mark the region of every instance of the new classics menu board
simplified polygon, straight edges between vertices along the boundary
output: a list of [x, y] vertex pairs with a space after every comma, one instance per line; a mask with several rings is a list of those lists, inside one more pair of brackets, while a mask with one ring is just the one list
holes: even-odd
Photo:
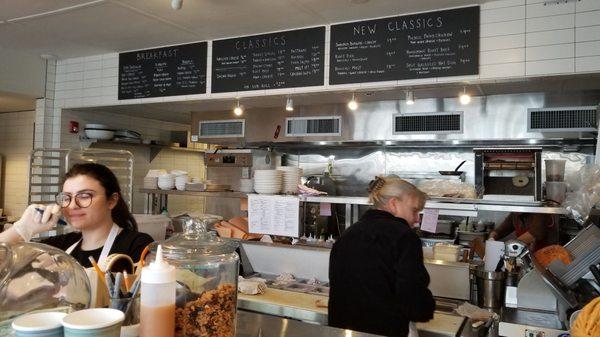
[[206, 82], [207, 42], [196, 43], [153, 49], [136, 51], [119, 54], [119, 87], [118, 100], [140, 98], [185, 95], [206, 93]]
[[463, 8], [349, 23], [331, 26], [331, 43], [329, 84], [339, 84], [369, 82], [478, 74], [479, 34], [479, 6]]
[[211, 92], [216, 93], [250, 90], [258, 90], [324, 85], [324, 65], [325, 27], [312, 28], [236, 38], [214, 41], [212, 45], [212, 77]]

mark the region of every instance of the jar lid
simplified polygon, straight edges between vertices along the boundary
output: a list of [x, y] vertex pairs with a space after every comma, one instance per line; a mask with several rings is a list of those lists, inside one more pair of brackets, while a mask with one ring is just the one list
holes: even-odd
[[[160, 243], [161, 244], [164, 257], [168, 259], [189, 260], [196, 260], [218, 255], [234, 253], [238, 246], [237, 242], [222, 239], [216, 236], [216, 234], [207, 231], [207, 226], [209, 222], [207, 220], [194, 218], [187, 221], [184, 226], [184, 232], [174, 236]], [[151, 248], [152, 253], [156, 253], [158, 244], [156, 241]]]

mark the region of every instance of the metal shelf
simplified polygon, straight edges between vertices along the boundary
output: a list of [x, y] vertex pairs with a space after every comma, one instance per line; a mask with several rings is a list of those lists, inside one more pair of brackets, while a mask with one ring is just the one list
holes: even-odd
[[[511, 204], [503, 203], [493, 203], [489, 201], [482, 201], [471, 199], [452, 199], [452, 203], [433, 199], [426, 201], [425, 208], [445, 210], [439, 214], [465, 216], [476, 216], [478, 211], [509, 212], [537, 213], [550, 214], [569, 214], [564, 207], [549, 207], [532, 203], [515, 203]], [[322, 196], [302, 197], [302, 201], [311, 202], [341, 204], [370, 205], [369, 201], [367, 197]]]
[[96, 140], [90, 144], [90, 147], [114, 146], [122, 147], [125, 146], [130, 146], [148, 148], [150, 152], [150, 162], [163, 150], [168, 150], [190, 152], [194, 152], [203, 153], [206, 151], [202, 149], [180, 147], [176, 147], [164, 145], [151, 144], [147, 144], [132, 142], [124, 142], [104, 140]]
[[242, 192], [221, 191], [217, 192], [195, 191], [190, 191], [170, 190], [140, 189], [139, 192], [144, 193], [150, 194], [171, 195], [180, 195], [197, 196], [210, 197], [233, 198], [243, 198], [247, 197], [247, 194]]

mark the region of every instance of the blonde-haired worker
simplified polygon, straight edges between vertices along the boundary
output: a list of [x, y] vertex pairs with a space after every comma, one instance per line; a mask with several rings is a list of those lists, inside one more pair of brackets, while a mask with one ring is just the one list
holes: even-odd
[[333, 247], [330, 256], [329, 278], [330, 282], [329, 313], [328, 319], [331, 326], [388, 336], [409, 336], [409, 322], [424, 322], [433, 318], [435, 302], [428, 286], [430, 279], [423, 263], [423, 255], [420, 239], [413, 230], [413, 226], [419, 222], [419, 213], [424, 207], [426, 195], [412, 184], [395, 176], [375, 178], [369, 185], [369, 197], [374, 206], [363, 215], [359, 221], [346, 230]]

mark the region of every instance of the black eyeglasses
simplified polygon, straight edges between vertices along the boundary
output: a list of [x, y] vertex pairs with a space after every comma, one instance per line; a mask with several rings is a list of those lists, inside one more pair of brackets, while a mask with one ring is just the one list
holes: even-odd
[[55, 195], [55, 200], [58, 205], [63, 208], [69, 207], [69, 206], [74, 198], [76, 205], [82, 208], [86, 208], [91, 205], [94, 194], [90, 192], [80, 192], [74, 195], [74, 197], [70, 194], [62, 192]]

